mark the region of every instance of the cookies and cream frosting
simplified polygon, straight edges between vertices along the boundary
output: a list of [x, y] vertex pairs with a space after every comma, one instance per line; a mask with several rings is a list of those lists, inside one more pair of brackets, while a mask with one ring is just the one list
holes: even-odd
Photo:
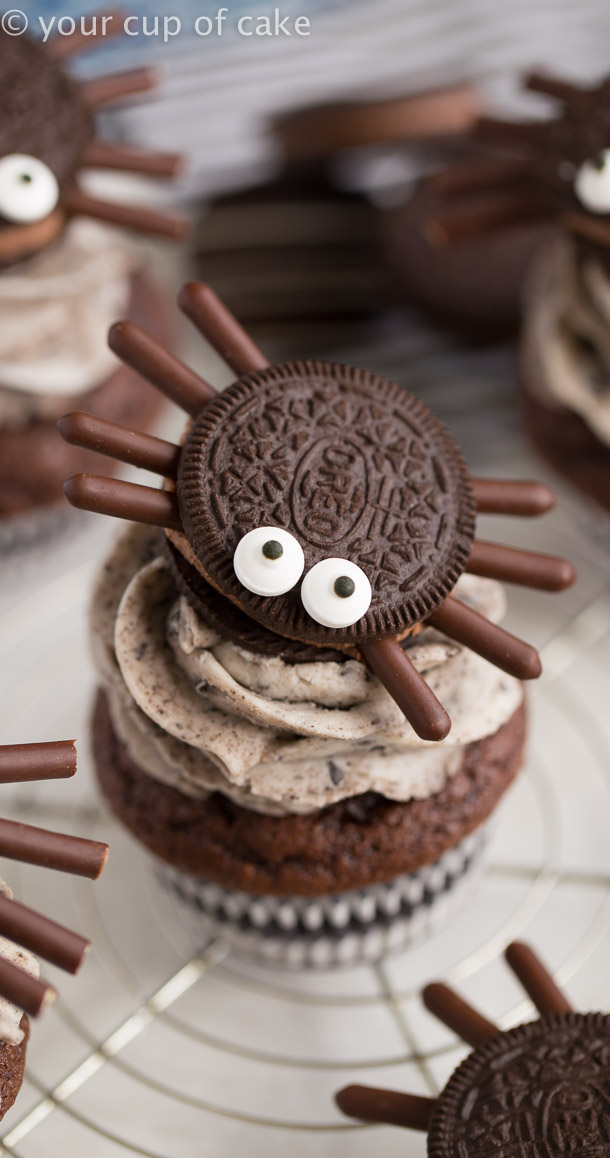
[[554, 408], [565, 408], [580, 416], [601, 442], [610, 446], [610, 277], [595, 255], [583, 254], [569, 238], [559, 236], [543, 250], [531, 274], [526, 294], [521, 355], [527, 389], [544, 405]]
[[135, 252], [116, 231], [88, 220], [78, 220], [71, 223], [56, 243], [28, 260], [2, 271], [0, 278], [0, 428], [17, 428], [35, 418], [52, 419], [62, 414], [73, 396], [82, 394], [99, 385], [119, 364], [107, 345], [107, 331], [113, 322], [124, 314], [129, 301], [130, 277], [136, 261]]
[[[452, 731], [441, 744], [421, 741], [382, 685], [359, 659], [294, 664], [247, 650], [210, 628], [177, 591], [156, 532], [131, 526], [117, 543], [97, 583], [91, 612], [95, 662], [108, 697], [113, 724], [133, 760], [157, 779], [193, 797], [218, 790], [245, 807], [270, 814], [306, 813], [369, 790], [400, 802], [437, 793], [462, 764], [463, 746], [493, 733], [513, 715], [522, 700], [521, 683], [429, 628], [408, 642], [409, 656], [452, 716]], [[497, 583], [464, 575], [459, 582], [459, 596], [495, 622], [504, 614], [504, 594]]]
[[[0, 996], [0, 1041], [15, 1045], [19, 1044], [23, 1039], [23, 1032], [20, 1028], [20, 1023], [23, 1016], [22, 1010], [11, 1003], [4, 997]], [[31, 976], [37, 978], [39, 974], [39, 964], [37, 959], [31, 952], [0, 936], [0, 957], [26, 972]], [[0, 894], [12, 900], [12, 890], [0, 877]]]

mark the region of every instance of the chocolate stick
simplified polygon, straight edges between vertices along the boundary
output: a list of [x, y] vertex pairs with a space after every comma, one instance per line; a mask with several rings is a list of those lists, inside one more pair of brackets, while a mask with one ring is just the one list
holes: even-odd
[[181, 309], [229, 366], [238, 377], [266, 368], [269, 364], [268, 360], [209, 286], [199, 282], [191, 282], [184, 285], [179, 295], [178, 301]]
[[335, 1100], [339, 1109], [348, 1116], [364, 1121], [390, 1124], [426, 1132], [437, 1100], [431, 1098], [353, 1084], [344, 1088], [335, 1095]]
[[216, 397], [216, 392], [211, 385], [182, 362], [174, 357], [148, 334], [133, 322], [121, 321], [111, 327], [108, 337], [109, 347], [119, 358], [147, 380], [184, 411], [193, 416], [198, 415], [205, 406]]
[[86, 147], [83, 162], [84, 167], [128, 172], [160, 177], [173, 177], [179, 172], [182, 160], [180, 154], [141, 149], [109, 142], [93, 140]]
[[90, 946], [90, 942], [76, 933], [52, 921], [46, 917], [0, 894], [0, 935], [29, 950], [60, 968], [73, 974], [77, 972]]
[[185, 236], [189, 228], [188, 222], [182, 218], [153, 209], [107, 201], [92, 197], [75, 186], [65, 194], [62, 200], [63, 207], [70, 216], [83, 216], [128, 228], [136, 232], [179, 239]]
[[54, 869], [97, 880], [104, 869], [108, 855], [108, 845], [98, 842], [66, 834], [60, 833], [0, 818], [0, 855], [18, 861], [41, 867]]
[[52, 1004], [56, 999], [57, 995], [54, 989], [4, 958], [0, 957], [0, 995], [26, 1013], [36, 1018], [43, 1009]]
[[69, 778], [75, 774], [77, 766], [77, 755], [74, 740], [43, 743], [0, 745], [0, 784], [16, 783], [63, 778]]
[[59, 431], [67, 442], [125, 462], [140, 468], [152, 471], [173, 479], [177, 477], [181, 448], [167, 441], [139, 432], [132, 431], [122, 426], [87, 413], [76, 411], [63, 416], [57, 423]]
[[607, 220], [595, 220], [583, 214], [575, 213], [568, 213], [561, 216], [560, 223], [565, 230], [572, 233], [581, 238], [606, 247], [610, 247], [610, 225]]
[[497, 194], [488, 204], [446, 211], [432, 216], [426, 224], [425, 233], [430, 243], [438, 248], [449, 246], [486, 236], [501, 229], [546, 217], [549, 211], [547, 202], [533, 191], [529, 192], [525, 190]]
[[[67, 36], [55, 35], [48, 45], [48, 50], [55, 60], [63, 60], [76, 54], [96, 47], [124, 33], [125, 11], [117, 10], [102, 10], [92, 13], [88, 18], [91, 22], [90, 28], [96, 28], [96, 32], [84, 33], [82, 27]], [[99, 23], [99, 27], [93, 23], [95, 21]]]
[[473, 128], [473, 133], [476, 138], [492, 144], [505, 143], [525, 147], [529, 149], [538, 147], [548, 131], [548, 124], [544, 121], [513, 121], [487, 116], [483, 116], [478, 119]]
[[527, 76], [524, 81], [524, 87], [530, 91], [553, 97], [561, 101], [566, 102], [570, 101], [573, 97], [583, 93], [577, 87], [569, 83], [558, 78], [539, 73], [534, 71]]
[[551, 510], [556, 504], [556, 496], [550, 488], [538, 481], [473, 478], [471, 482], [478, 513], [503, 514], [521, 516], [536, 516], [544, 514]]
[[564, 590], [575, 582], [576, 574], [571, 564], [565, 559], [504, 546], [491, 542], [475, 540], [473, 544], [471, 554], [465, 569], [469, 573], [485, 577], [518, 584], [545, 591], [556, 592]]
[[422, 676], [414, 666], [396, 639], [389, 638], [368, 642], [359, 642], [358, 648], [365, 662], [374, 672], [395, 701], [418, 736], [425, 740], [436, 741], [443, 739], [450, 730], [452, 721]]
[[530, 174], [530, 164], [522, 159], [496, 157], [496, 158], [472, 161], [465, 164], [456, 164], [427, 178], [427, 185], [442, 195], [473, 193], [505, 186], [517, 182], [521, 182]]
[[80, 90], [84, 102], [93, 109], [122, 98], [148, 91], [156, 87], [156, 73], [151, 68], [143, 68], [130, 70], [98, 77], [86, 82], [81, 83]]
[[69, 502], [77, 508], [141, 523], [181, 531], [182, 527], [177, 498], [174, 493], [110, 478], [88, 474], [78, 474], [64, 484], [64, 493]]
[[553, 978], [534, 951], [526, 944], [514, 941], [506, 950], [506, 960], [541, 1014], [570, 1012], [573, 1008], [555, 982]]
[[422, 996], [426, 1008], [467, 1043], [476, 1049], [500, 1033], [496, 1026], [477, 1011], [448, 986], [442, 983], [433, 983], [425, 987]]
[[469, 648], [502, 670], [522, 680], [536, 678], [542, 673], [539, 655], [534, 648], [490, 621], [454, 597], [448, 596], [440, 607], [428, 618], [428, 622], [455, 641]]

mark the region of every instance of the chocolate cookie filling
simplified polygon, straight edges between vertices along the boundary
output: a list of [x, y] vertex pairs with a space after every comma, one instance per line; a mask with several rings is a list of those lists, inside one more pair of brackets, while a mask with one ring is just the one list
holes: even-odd
[[177, 868], [228, 887], [261, 894], [314, 896], [364, 886], [407, 873], [438, 858], [486, 820], [521, 766], [525, 737], [525, 711], [523, 705], [496, 734], [466, 746], [460, 768], [441, 791], [427, 798], [400, 803], [370, 792], [310, 814], [278, 817], [266, 816], [239, 807], [217, 791], [203, 800], [195, 800], [153, 779], [133, 762], [113, 729], [104, 693], [98, 694], [93, 725], [93, 741], [100, 786], [116, 815], [153, 853]]

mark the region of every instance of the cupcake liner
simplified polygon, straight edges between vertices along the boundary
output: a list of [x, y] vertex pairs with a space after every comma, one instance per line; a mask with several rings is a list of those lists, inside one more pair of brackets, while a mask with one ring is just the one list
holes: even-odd
[[223, 938], [238, 956], [259, 963], [293, 969], [330, 967], [376, 961], [388, 953], [400, 950], [441, 928], [469, 890], [481, 864], [487, 825], [483, 825], [441, 856], [440, 860], [387, 882], [315, 898], [254, 895], [208, 883], [155, 858], [156, 876], [178, 901], [185, 923], [196, 936]]

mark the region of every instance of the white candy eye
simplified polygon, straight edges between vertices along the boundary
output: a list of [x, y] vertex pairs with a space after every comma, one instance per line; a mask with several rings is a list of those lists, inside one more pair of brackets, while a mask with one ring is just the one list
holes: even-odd
[[347, 560], [339, 558], [329, 558], [318, 562], [306, 575], [301, 586], [301, 598], [306, 611], [317, 623], [330, 628], [343, 628], [353, 625], [366, 613], [370, 605], [372, 596], [370, 583], [364, 572], [355, 564]]
[[251, 530], [241, 539], [236, 549], [233, 560], [234, 569], [239, 581], [246, 589], [255, 594], [265, 596], [276, 596], [286, 593], [297, 583], [304, 569], [304, 555], [300, 544], [290, 533], [277, 528], [266, 526]]
[[24, 154], [10, 154], [0, 159], [0, 215], [12, 223], [25, 224], [43, 219], [56, 207], [59, 197], [59, 188], [56, 178], [48, 166], [38, 159]]
[[593, 213], [600, 214], [610, 213], [610, 149], [605, 149], [594, 157], [587, 160], [580, 166], [575, 177], [574, 188], [577, 196], [584, 208]]

